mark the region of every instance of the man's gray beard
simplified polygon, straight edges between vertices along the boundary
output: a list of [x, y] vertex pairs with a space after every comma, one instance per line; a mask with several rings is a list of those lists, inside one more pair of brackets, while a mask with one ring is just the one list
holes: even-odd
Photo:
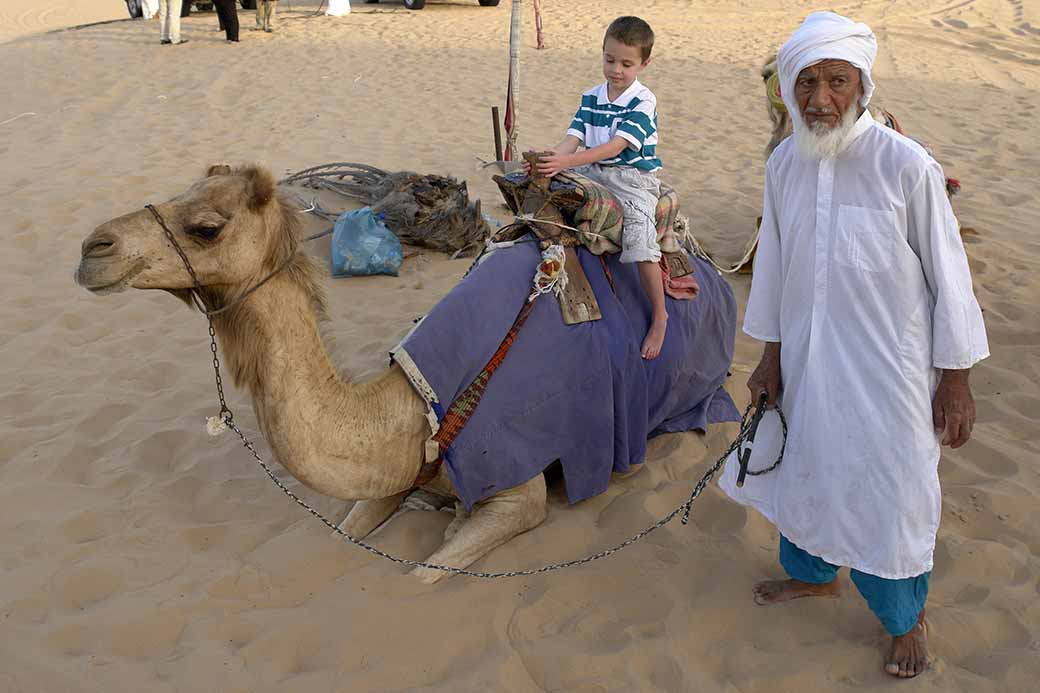
[[829, 127], [820, 121], [816, 122], [815, 127], [809, 126], [802, 115], [804, 127], [796, 130], [795, 139], [801, 153], [807, 158], [818, 161], [835, 158], [843, 152], [850, 143], [848, 137], [858, 119], [858, 109], [855, 104], [851, 104], [846, 110], [837, 126]]

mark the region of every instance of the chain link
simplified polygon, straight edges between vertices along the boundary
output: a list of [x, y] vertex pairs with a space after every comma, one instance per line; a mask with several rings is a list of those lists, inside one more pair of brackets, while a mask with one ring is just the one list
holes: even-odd
[[[733, 442], [696, 484], [688, 499], [653, 524], [616, 545], [581, 558], [544, 565], [534, 569], [494, 572], [474, 571], [394, 556], [349, 535], [283, 484], [259, 455], [254, 446], [234, 421], [232, 412], [226, 403], [222, 383], [215, 331], [211, 315], [200, 305], [209, 324], [210, 348], [212, 354], [216, 388], [221, 407], [220, 417], [224, 424], [238, 435], [245, 447], [276, 486], [293, 501], [346, 541], [372, 554], [398, 564], [414, 568], [423, 568], [472, 577], [488, 579], [530, 576], [585, 564], [608, 557], [639, 541], [654, 531], [669, 523], [682, 512], [681, 524], [687, 525], [693, 504], [732, 452], [736, 450], [746, 441], [751, 429], [749, 417], [754, 404], [749, 403], [743, 414], [739, 433]], [[158, 212], [152, 205], [147, 205], [182, 260], [194, 283], [193, 297], [198, 305], [201, 301], [201, 285], [186, 255]], [[773, 470], [781, 463], [786, 445], [787, 423], [781, 408], [777, 404], [776, 409], [782, 424], [784, 444], [776, 461], [767, 469], [746, 472], [756, 476]]]

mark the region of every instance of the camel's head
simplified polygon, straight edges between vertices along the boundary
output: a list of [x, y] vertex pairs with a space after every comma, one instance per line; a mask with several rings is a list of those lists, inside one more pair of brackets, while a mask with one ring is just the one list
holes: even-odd
[[[155, 207], [185, 253], [206, 293], [221, 295], [272, 271], [295, 251], [297, 222], [291, 210], [277, 198], [273, 176], [263, 167], [249, 166], [232, 169], [228, 166], [211, 166], [204, 177], [183, 193]], [[75, 275], [77, 283], [94, 293], [111, 293], [129, 287], [143, 289], [164, 289], [185, 299], [194, 283], [183, 262], [153, 214], [144, 208], [102, 224], [83, 241], [81, 259]]]

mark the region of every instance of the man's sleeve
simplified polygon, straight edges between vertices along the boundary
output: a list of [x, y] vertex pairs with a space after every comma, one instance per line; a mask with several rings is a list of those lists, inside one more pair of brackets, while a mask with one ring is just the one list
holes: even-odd
[[973, 291], [969, 266], [956, 219], [946, 193], [944, 175], [938, 163], [931, 161], [909, 197], [907, 207], [908, 242], [919, 257], [924, 275], [934, 302], [932, 326], [933, 334], [932, 366], [942, 369], [965, 369], [990, 355], [982, 313]]
[[771, 175], [767, 165], [764, 191], [763, 214], [758, 236], [751, 288], [742, 331], [755, 339], [767, 342], [781, 342], [780, 315], [783, 284], [782, 279], [782, 261], [777, 213]]
[[643, 100], [631, 111], [625, 117], [618, 126], [616, 134], [629, 142], [630, 149], [641, 150], [647, 138], [656, 132], [656, 103], [649, 100]]

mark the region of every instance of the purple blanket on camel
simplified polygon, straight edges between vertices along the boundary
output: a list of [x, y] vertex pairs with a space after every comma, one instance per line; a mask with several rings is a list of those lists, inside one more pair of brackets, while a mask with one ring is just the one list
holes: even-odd
[[[473, 414], [444, 458], [451, 479], [468, 509], [478, 501], [533, 478], [556, 460], [560, 460], [569, 501], [575, 503], [605, 491], [612, 472], [623, 472], [644, 461], [647, 439], [655, 434], [705, 428], [710, 423], [739, 420], [739, 414], [723, 386], [733, 353], [736, 312], [732, 290], [722, 277], [703, 261], [691, 256], [701, 293], [693, 300], [666, 299], [669, 316], [667, 335], [659, 358], [646, 362], [638, 350], [649, 324], [650, 306], [640, 285], [635, 265], [618, 263], [616, 255], [604, 256], [614, 283], [613, 292], [599, 258], [580, 247], [577, 253], [599, 303], [603, 319], [571, 326], [564, 325], [555, 295], [541, 296]], [[393, 352], [439, 420], [455, 397], [473, 381], [500, 344], [527, 295], [540, 257], [536, 243], [523, 243], [491, 253], [442, 299]]]

